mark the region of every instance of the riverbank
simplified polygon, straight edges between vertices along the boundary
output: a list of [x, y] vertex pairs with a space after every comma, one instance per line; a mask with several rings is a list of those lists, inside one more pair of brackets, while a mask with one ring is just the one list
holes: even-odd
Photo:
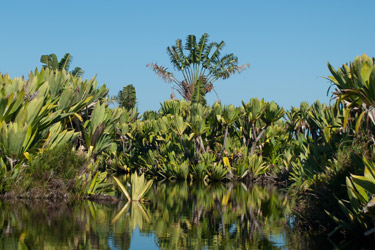
[[346, 237], [361, 236], [373, 229], [374, 210], [370, 209], [375, 187], [375, 146], [374, 96], [368, 90], [374, 88], [375, 60], [364, 55], [355, 58], [354, 62], [337, 69], [327, 65], [332, 75], [328, 77], [337, 90], [333, 95], [336, 102], [331, 105], [323, 104], [318, 101], [312, 104], [302, 102], [300, 106], [285, 109], [273, 101], [255, 98], [244, 101], [240, 106], [216, 104], [208, 105], [195, 100], [189, 101], [172, 99], [164, 101], [158, 111], [149, 111], [139, 114], [136, 108], [111, 107], [107, 88], [103, 84], [100, 88], [95, 78], [85, 80], [67, 72], [45, 68], [30, 73], [27, 80], [0, 74], [0, 187], [0, 195], [25, 199], [39, 199], [62, 200], [73, 197], [87, 197], [115, 192], [111, 176], [135, 173], [154, 180], [185, 181], [194, 185], [233, 182], [285, 182], [290, 193], [300, 203], [296, 213], [307, 228], [325, 228]]

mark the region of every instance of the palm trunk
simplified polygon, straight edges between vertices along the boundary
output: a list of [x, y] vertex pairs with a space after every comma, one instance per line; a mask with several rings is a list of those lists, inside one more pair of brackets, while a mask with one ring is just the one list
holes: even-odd
[[199, 138], [198, 137], [194, 139], [194, 143], [195, 155], [195, 159], [197, 163], [199, 159], [199, 141], [198, 143]]
[[201, 135], [198, 137], [200, 146], [203, 153], [204, 155], [206, 152], [206, 151], [204, 147], [203, 140], [201, 136]]
[[262, 137], [264, 134], [266, 130], [266, 128], [263, 128], [259, 135], [258, 135], [252, 143], [251, 151], [250, 156], [253, 156], [255, 152], [256, 147], [259, 141]]

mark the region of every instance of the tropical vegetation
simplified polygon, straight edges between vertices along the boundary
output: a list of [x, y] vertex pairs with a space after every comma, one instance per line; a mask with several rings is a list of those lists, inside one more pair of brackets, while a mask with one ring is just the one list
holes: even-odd
[[[318, 101], [310, 105], [304, 102], [299, 106], [286, 110], [274, 102], [256, 98], [243, 101], [239, 107], [217, 103], [206, 105], [205, 94], [211, 90], [215, 80], [227, 78], [245, 67], [237, 65], [237, 58], [232, 55], [220, 57], [220, 51], [225, 44], [207, 43], [208, 34], [204, 34], [198, 43], [194, 35], [188, 36], [185, 48], [190, 54], [185, 57], [181, 40], [168, 49], [173, 65], [185, 76], [181, 82], [163, 68], [154, 64], [150, 65], [163, 78], [174, 82], [183, 100], [165, 100], [157, 111], [147, 111], [140, 115], [135, 105], [135, 89], [128, 86], [117, 97], [122, 100], [132, 100], [132, 106], [121, 102], [119, 107], [111, 108], [106, 85], [99, 86], [95, 77], [85, 81], [77, 74], [68, 71], [70, 56], [65, 57], [58, 63], [55, 55], [42, 56], [43, 68], [30, 73], [27, 80], [23, 78], [11, 78], [6, 74], [0, 74], [0, 193], [4, 198], [9, 196], [61, 199], [68, 193], [79, 198], [105, 194], [115, 195], [117, 185], [129, 201], [141, 201], [153, 183], [146, 179], [175, 181], [179, 180], [205, 184], [219, 182], [251, 182], [283, 184], [296, 201], [292, 211], [296, 226], [307, 229], [316, 229], [331, 235], [366, 237], [374, 234], [373, 213], [375, 189], [374, 148], [375, 108], [375, 60], [363, 55], [355, 58], [353, 62], [336, 69], [328, 63], [331, 74], [328, 78], [334, 88], [331, 105], [323, 104]], [[131, 192], [117, 177], [121, 175], [135, 173], [128, 184], [132, 186]]]

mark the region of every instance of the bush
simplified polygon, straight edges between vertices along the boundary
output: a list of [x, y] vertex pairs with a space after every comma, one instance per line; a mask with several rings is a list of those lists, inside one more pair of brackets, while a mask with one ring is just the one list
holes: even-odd
[[297, 193], [297, 206], [294, 210], [297, 225], [305, 229], [321, 230], [327, 232], [332, 231], [336, 224], [324, 210], [339, 218], [344, 218], [345, 216], [341, 211], [338, 205], [338, 199], [347, 199], [347, 191], [345, 187], [346, 177], [352, 174], [358, 174], [363, 173], [364, 166], [362, 161], [362, 157], [372, 159], [369, 146], [369, 138], [366, 134], [362, 133], [355, 137], [350, 145], [344, 145], [335, 152], [333, 159], [326, 162], [327, 166], [324, 171], [314, 175], [307, 190]]
[[64, 180], [68, 180], [73, 179], [77, 174], [80, 168], [86, 164], [86, 158], [82, 155], [78, 155], [71, 149], [71, 145], [67, 144], [55, 147], [51, 150], [44, 152], [43, 154], [37, 155], [35, 159], [32, 159], [30, 169], [32, 177], [35, 178], [47, 180], [52, 177], [56, 178], [60, 178]]

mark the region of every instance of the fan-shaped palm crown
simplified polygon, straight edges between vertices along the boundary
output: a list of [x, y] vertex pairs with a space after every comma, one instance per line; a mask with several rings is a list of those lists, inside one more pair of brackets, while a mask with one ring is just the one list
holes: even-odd
[[[210, 92], [213, 88], [213, 82], [219, 79], [226, 79], [236, 72], [239, 73], [249, 67], [250, 64], [238, 65], [238, 58], [231, 53], [221, 57], [221, 51], [225, 45], [223, 41], [219, 43], [214, 42], [208, 43], [209, 34], [205, 33], [200, 38], [199, 42], [197, 42], [195, 35], [188, 35], [186, 41], [185, 46], [183, 46], [181, 39], [177, 40], [175, 45], [167, 48], [167, 52], [174, 67], [176, 69], [181, 72], [183, 76], [183, 80], [178, 80], [173, 73], [169, 72], [165, 67], [152, 63], [147, 64], [147, 66], [153, 69], [157, 75], [167, 82], [176, 84], [174, 87], [183, 98], [187, 100], [192, 100], [192, 96], [195, 85], [201, 77], [205, 80], [205, 93]], [[188, 53], [188, 55], [183, 54], [185, 49]]]

